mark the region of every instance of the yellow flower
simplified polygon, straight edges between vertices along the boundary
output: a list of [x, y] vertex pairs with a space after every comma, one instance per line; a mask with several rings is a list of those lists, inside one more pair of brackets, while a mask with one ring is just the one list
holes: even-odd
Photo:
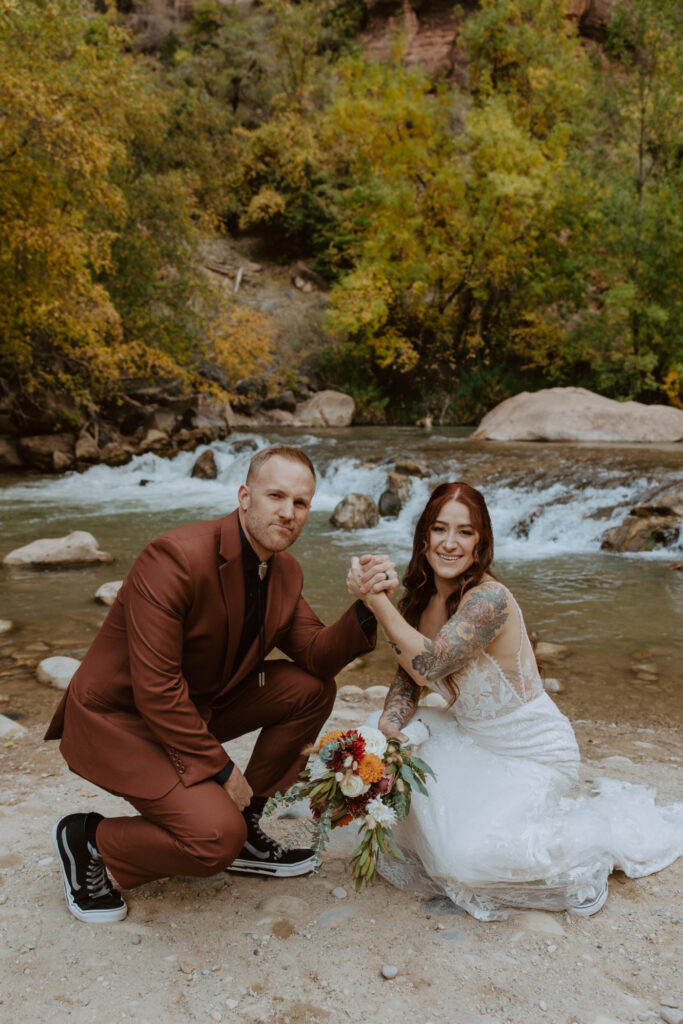
[[342, 730], [335, 730], [325, 734], [320, 740], [319, 743], [319, 748], [322, 748], [326, 743], [335, 741], [344, 734]]
[[369, 753], [364, 756], [359, 763], [358, 768], [358, 773], [362, 780], [367, 784], [371, 784], [378, 781], [382, 776], [384, 768], [382, 760], [375, 754]]

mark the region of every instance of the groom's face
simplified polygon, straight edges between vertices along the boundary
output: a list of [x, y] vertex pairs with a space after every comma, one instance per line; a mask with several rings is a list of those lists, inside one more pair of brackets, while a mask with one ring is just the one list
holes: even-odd
[[275, 552], [283, 550], [292, 545], [298, 537], [306, 521], [315, 489], [315, 480], [310, 470], [302, 463], [279, 456], [271, 456], [250, 479], [249, 483], [241, 486], [238, 493], [242, 526], [257, 555], [264, 561]]

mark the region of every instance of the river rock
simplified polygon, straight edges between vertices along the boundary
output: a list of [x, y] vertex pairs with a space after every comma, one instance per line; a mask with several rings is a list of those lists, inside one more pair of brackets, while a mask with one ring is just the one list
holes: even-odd
[[100, 451], [97, 443], [90, 433], [85, 430], [81, 432], [75, 445], [75, 456], [77, 463], [95, 464], [101, 460]]
[[19, 454], [17, 443], [12, 437], [1, 436], [0, 439], [0, 470], [10, 470], [20, 468], [23, 464]]
[[75, 443], [73, 435], [69, 433], [59, 433], [55, 434], [21, 437], [18, 442], [18, 452], [23, 464], [35, 469], [45, 472], [60, 472], [73, 468], [75, 460]]
[[104, 445], [100, 452], [101, 461], [110, 466], [120, 466], [129, 462], [132, 458], [135, 450], [127, 443], [120, 440], [112, 440]]
[[422, 478], [428, 478], [431, 474], [431, 470], [427, 462], [423, 460], [415, 460], [405, 459], [395, 463], [394, 468], [395, 473], [406, 476], [416, 476]]
[[14, 621], [8, 620], [0, 619], [0, 635], [10, 632], [14, 629]]
[[565, 658], [570, 654], [570, 648], [566, 645], [548, 642], [539, 642], [536, 646], [534, 653], [539, 661], [548, 661], [561, 660]]
[[119, 590], [123, 582], [121, 579], [117, 581], [110, 581], [101, 585], [95, 593], [95, 600], [104, 605], [111, 606], [115, 600]]
[[0, 714], [0, 739], [7, 740], [20, 739], [28, 734], [28, 730], [22, 725], [5, 716]]
[[683, 1010], [665, 1006], [661, 1006], [659, 1012], [659, 1014], [662, 1020], [667, 1024], [683, 1024]]
[[339, 502], [332, 514], [330, 521], [337, 528], [347, 530], [363, 529], [376, 526], [379, 519], [379, 512], [376, 504], [370, 496], [362, 494], [351, 493]]
[[67, 567], [98, 562], [109, 563], [113, 561], [112, 555], [100, 550], [94, 537], [86, 531], [75, 531], [61, 538], [46, 538], [37, 540], [11, 552], [3, 560], [3, 564], [9, 567], [20, 566], [40, 566]]
[[675, 442], [683, 440], [683, 410], [660, 405], [646, 405], [635, 402], [619, 402], [577, 387], [543, 389], [535, 393], [523, 392], [500, 403], [483, 418], [471, 439], [538, 441], [582, 441]]
[[190, 475], [194, 478], [209, 480], [216, 479], [218, 470], [214, 454], [211, 449], [208, 449], [197, 458], [194, 464]]
[[64, 656], [55, 656], [43, 660], [37, 665], [36, 675], [39, 682], [60, 690], [66, 690], [73, 676], [80, 665], [80, 660]]
[[401, 502], [398, 495], [394, 491], [386, 489], [381, 495], [378, 504], [379, 514], [384, 517], [397, 517], [401, 510]]
[[296, 425], [308, 427], [343, 427], [351, 424], [355, 410], [355, 402], [351, 396], [332, 390], [324, 390], [297, 406], [295, 417]]
[[601, 549], [616, 552], [638, 552], [670, 547], [678, 540], [681, 528], [681, 517], [676, 515], [642, 515], [639, 510], [638, 514], [631, 513], [621, 524], [606, 531], [602, 536]]
[[549, 693], [562, 693], [564, 688], [561, 683], [557, 678], [545, 678], [543, 681], [545, 691]]

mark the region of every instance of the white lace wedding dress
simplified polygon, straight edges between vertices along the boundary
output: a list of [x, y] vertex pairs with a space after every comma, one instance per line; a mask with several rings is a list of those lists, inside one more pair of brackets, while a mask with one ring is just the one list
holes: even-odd
[[[569, 796], [578, 775], [579, 753], [571, 725], [544, 690], [517, 603], [521, 639], [514, 666], [505, 671], [493, 658], [483, 652], [454, 677], [460, 691], [457, 701], [447, 710], [419, 707], [415, 717], [427, 726], [430, 736], [414, 751], [430, 765], [438, 778], [429, 780], [427, 798], [414, 791], [410, 815], [392, 831], [407, 861], [383, 856], [379, 873], [400, 888], [443, 894], [480, 920], [502, 919], [517, 909], [561, 910], [595, 897], [604, 889], [608, 874], [616, 867], [635, 878], [662, 869], [683, 853], [683, 803], [665, 807], [656, 806], [653, 790], [609, 779], [596, 780], [593, 796]], [[446, 686], [436, 684], [434, 689], [450, 700]]]

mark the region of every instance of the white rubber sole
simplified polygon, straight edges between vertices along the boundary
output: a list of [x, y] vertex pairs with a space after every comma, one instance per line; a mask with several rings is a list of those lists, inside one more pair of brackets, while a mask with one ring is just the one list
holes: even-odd
[[313, 856], [301, 862], [289, 864], [280, 862], [274, 863], [270, 862], [262, 863], [249, 859], [237, 858], [226, 870], [231, 872], [272, 877], [295, 877], [312, 872], [317, 866], [317, 858]]
[[68, 878], [66, 874], [57, 838], [57, 830], [60, 823], [59, 821], [53, 826], [52, 835], [53, 843], [57, 856], [57, 860], [62, 876], [67, 906], [72, 915], [81, 921], [88, 923], [110, 923], [122, 920], [126, 917], [128, 910], [124, 900], [122, 908], [84, 911], [76, 904], [72, 896]]

